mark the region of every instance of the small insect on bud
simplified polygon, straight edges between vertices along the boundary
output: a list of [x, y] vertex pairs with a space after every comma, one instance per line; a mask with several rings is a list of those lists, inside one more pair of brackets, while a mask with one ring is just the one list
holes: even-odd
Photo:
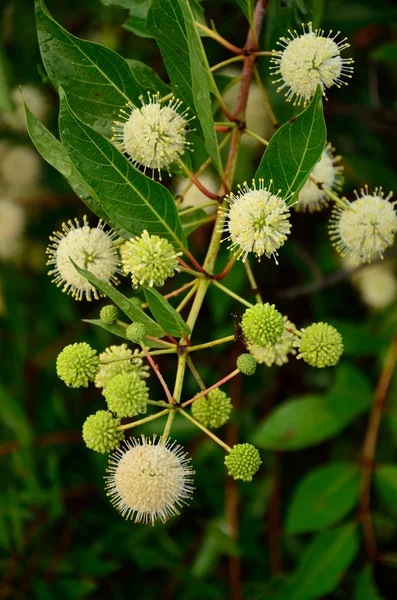
[[258, 470], [262, 462], [258, 450], [253, 445], [247, 443], [234, 445], [230, 453], [225, 458], [225, 464], [229, 473], [235, 480], [240, 479], [246, 482], [250, 482]]
[[109, 412], [101, 409], [94, 414], [89, 416], [84, 423], [83, 428], [83, 439], [88, 448], [100, 453], [109, 453], [115, 449], [124, 437], [123, 432], [116, 429], [120, 424], [120, 419], [115, 417]]
[[68, 387], [76, 388], [83, 387], [88, 387], [89, 382], [93, 382], [99, 370], [99, 358], [96, 350], [92, 349], [86, 342], [66, 346], [57, 357], [56, 368], [58, 377], [65, 382]]

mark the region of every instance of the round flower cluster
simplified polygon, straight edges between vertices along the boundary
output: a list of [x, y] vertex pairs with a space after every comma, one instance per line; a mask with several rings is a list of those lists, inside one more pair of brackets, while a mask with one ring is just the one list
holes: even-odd
[[246, 443], [242, 444], [238, 444], [233, 447], [231, 451], [225, 458], [225, 464], [229, 473], [235, 480], [240, 479], [246, 482], [250, 482], [258, 470], [262, 462], [258, 450], [253, 445]]
[[125, 372], [113, 377], [107, 384], [103, 391], [105, 397], [110, 411], [121, 417], [133, 417], [140, 413], [145, 413], [147, 408], [147, 402], [149, 398], [149, 392], [146, 383], [141, 379], [137, 373], [131, 372]]
[[136, 373], [141, 379], [149, 377], [149, 367], [143, 364], [143, 359], [135, 355], [140, 353], [137, 348], [132, 352], [125, 343], [120, 345], [112, 345], [99, 355], [100, 363], [100, 367], [95, 379], [95, 386], [99, 388], [105, 387], [112, 378], [119, 374], [131, 372]]
[[173, 98], [166, 105], [162, 106], [159, 93], [151, 95], [148, 91], [148, 103], [142, 95], [140, 99], [142, 104], [140, 108], [131, 103], [127, 103], [127, 110], [122, 109], [120, 113], [120, 120], [115, 122], [113, 141], [115, 141], [123, 153], [127, 155], [134, 165], [138, 165], [147, 168], [160, 172], [162, 168], [167, 168], [183, 154], [187, 145], [186, 136], [188, 123], [187, 110], [181, 113], [178, 112], [182, 102]]
[[296, 350], [292, 347], [297, 338], [296, 334], [292, 332], [296, 331], [296, 326], [284, 316], [284, 330], [280, 339], [274, 344], [266, 348], [264, 348], [251, 344], [248, 345], [248, 349], [252, 356], [258, 364], [265, 364], [269, 367], [274, 364], [281, 366], [288, 362], [288, 354], [296, 354]]
[[123, 431], [118, 431], [117, 428], [120, 424], [120, 419], [113, 416], [110, 412], [103, 410], [99, 410], [94, 414], [89, 416], [84, 423], [83, 428], [83, 439], [88, 448], [100, 453], [108, 453], [114, 450], [119, 444], [124, 437]]
[[83, 387], [88, 387], [89, 382], [93, 382], [99, 369], [99, 358], [96, 351], [90, 347], [86, 342], [81, 343], [76, 343], [66, 346], [57, 357], [56, 368], [58, 377], [65, 382], [68, 387], [76, 388]]
[[340, 190], [343, 183], [343, 167], [336, 164], [341, 160], [340, 156], [333, 157], [333, 149], [331, 145], [327, 144], [318, 163], [315, 166], [310, 175], [321, 184], [321, 188], [312, 181], [308, 179], [299, 193], [298, 201], [294, 208], [299, 212], [311, 212], [320, 211], [328, 205], [327, 195], [325, 190]]
[[100, 320], [106, 325], [111, 325], [115, 323], [118, 319], [119, 315], [119, 312], [116, 306], [112, 305], [106, 305], [101, 309], [100, 314]]
[[208, 428], [214, 429], [219, 428], [225, 424], [229, 420], [232, 409], [231, 400], [223, 391], [217, 388], [208, 393], [208, 394], [194, 401], [192, 405], [192, 416], [203, 425]]
[[183, 253], [176, 253], [171, 243], [167, 240], [156, 235], [151, 235], [145, 230], [140, 237], [136, 237], [124, 243], [121, 248], [121, 258], [125, 274], [131, 273], [133, 287], [136, 288], [140, 285], [154, 286], [161, 287], [167, 278], [174, 276], [175, 271], [179, 271], [177, 257]]
[[41, 159], [38, 153], [34, 148], [20, 144], [12, 144], [8, 142], [0, 142], [0, 176], [1, 186], [9, 197], [23, 203], [29, 203], [32, 197], [40, 196], [42, 191], [39, 185], [39, 181], [41, 170]]
[[380, 310], [388, 306], [397, 299], [397, 280], [394, 272], [389, 264], [373, 264], [360, 269], [352, 278], [360, 293], [363, 301], [367, 306], [375, 310]]
[[345, 200], [343, 206], [335, 205], [330, 226], [330, 236], [337, 250], [343, 256], [350, 254], [355, 263], [369, 262], [376, 257], [382, 257], [384, 251], [393, 244], [397, 226], [397, 215], [394, 208], [394, 203], [389, 202], [392, 192], [385, 198], [381, 189], [375, 189], [374, 194], [370, 195], [366, 186], [361, 192], [361, 198], [356, 192], [356, 200], [352, 202]]
[[326, 323], [321, 322], [313, 324], [307, 328], [300, 331], [301, 337], [296, 340], [295, 344], [299, 349], [298, 359], [303, 358], [304, 361], [311, 366], [319, 368], [334, 366], [338, 363], [343, 351], [343, 342], [342, 337], [338, 331], [332, 326]]
[[237, 359], [236, 364], [237, 368], [239, 368], [242, 373], [248, 376], [251, 376], [255, 374], [257, 365], [255, 358], [248, 353], [245, 353], [240, 355]]
[[84, 215], [82, 227], [76, 218], [74, 222], [63, 223], [61, 232], [55, 232], [54, 237], [50, 237], [51, 243], [46, 251], [49, 256], [48, 265], [54, 265], [53, 269], [49, 271], [49, 275], [55, 275], [53, 281], [59, 286], [63, 285], [62, 291], [72, 295], [77, 300], [81, 300], [85, 295], [88, 300], [100, 298], [98, 293], [85, 277], [79, 274], [71, 262], [70, 257], [81, 268], [88, 270], [107, 283], [118, 283], [115, 275], [118, 270], [119, 258], [115, 243], [117, 236], [114, 232], [104, 230], [105, 224], [100, 220], [96, 228], [90, 228], [87, 220]]
[[28, 84], [23, 86], [22, 93], [19, 87], [13, 88], [11, 92], [11, 98], [14, 104], [15, 108], [14, 112], [9, 113], [4, 111], [0, 113], [0, 124], [4, 124], [11, 129], [19, 133], [26, 131], [26, 123], [24, 101], [26, 103], [32, 113], [41, 121], [45, 121], [49, 106], [46, 98], [40, 89]]
[[284, 331], [284, 322], [283, 317], [280, 312], [276, 310], [275, 305], [257, 303], [255, 306], [246, 310], [242, 318], [241, 326], [243, 334], [248, 342], [262, 348], [267, 348], [279, 341]]
[[303, 33], [299, 35], [296, 31], [289, 31], [290, 38], [281, 37], [278, 43], [282, 48], [281, 50], [273, 50], [273, 56], [271, 70], [273, 76], [280, 75], [273, 83], [282, 82], [277, 91], [287, 88], [285, 96], [288, 102], [295, 98], [294, 104], [300, 104], [303, 100], [305, 105], [315, 93], [319, 84], [323, 92], [335, 84], [338, 88], [343, 84], [348, 85], [342, 77], [351, 78], [353, 70], [352, 64], [354, 60], [341, 58], [340, 53], [349, 46], [345, 38], [336, 42], [339, 32], [331, 37], [332, 31], [326, 37], [323, 30], [312, 30], [312, 23], [306, 24], [302, 24]]
[[146, 335], [146, 328], [142, 323], [136, 322], [128, 326], [126, 333], [127, 339], [136, 344], [141, 344], [145, 341]]
[[159, 520], [164, 523], [167, 519], [179, 514], [178, 508], [187, 502], [191, 498], [193, 491], [193, 478], [194, 472], [190, 464], [191, 460], [179, 445], [168, 440], [156, 440], [155, 436], [151, 439], [142, 436], [140, 440], [131, 438], [126, 442], [125, 447], [116, 450], [110, 458], [109, 463], [106, 489], [113, 505], [126, 519], [134, 519], [134, 521], [153, 524]]
[[249, 252], [253, 252], [259, 259], [263, 256], [276, 258], [278, 249], [284, 244], [291, 229], [289, 221], [289, 210], [284, 199], [273, 193], [264, 186], [264, 180], [260, 178], [258, 190], [254, 180], [250, 189], [246, 183], [236, 196], [232, 194], [227, 198], [230, 208], [223, 207], [219, 209], [227, 218], [223, 229], [229, 234], [226, 240], [232, 240], [228, 248], [237, 252], [238, 258], [246, 259]]

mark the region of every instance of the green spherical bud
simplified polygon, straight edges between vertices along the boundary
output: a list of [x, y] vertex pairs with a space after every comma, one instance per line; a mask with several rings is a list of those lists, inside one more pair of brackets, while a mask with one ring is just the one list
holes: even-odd
[[115, 323], [117, 320], [119, 316], [119, 312], [116, 306], [112, 305], [106, 305], [101, 309], [100, 314], [100, 319], [103, 323], [107, 325], [111, 325]]
[[216, 429], [224, 425], [229, 420], [232, 409], [231, 400], [226, 394], [226, 393], [217, 388], [208, 393], [207, 395], [200, 398], [193, 402], [192, 407], [192, 416], [203, 425], [208, 428]]
[[284, 331], [284, 322], [282, 314], [276, 310], [275, 306], [268, 303], [262, 304], [258, 303], [253, 307], [246, 310], [243, 316], [241, 325], [243, 333], [248, 342], [260, 347], [269, 347], [276, 343], [281, 337]]
[[236, 365], [242, 373], [249, 376], [254, 375], [255, 371], [256, 371], [257, 363], [255, 359], [251, 354], [246, 353], [240, 355], [237, 359]]
[[174, 248], [169, 241], [156, 235], [151, 235], [145, 230], [140, 237], [133, 238], [123, 244], [121, 248], [121, 258], [125, 274], [131, 273], [133, 286], [135, 288], [141, 285], [146, 285], [150, 287], [156, 286], [158, 287], [162, 286], [167, 278], [174, 276], [175, 271], [179, 271], [179, 264], [177, 259], [182, 253], [180, 252], [176, 253]]
[[146, 336], [146, 331], [145, 327], [142, 323], [136, 322], [128, 326], [126, 330], [126, 335], [127, 339], [134, 343], [138, 344], [142, 344], [145, 340]]
[[235, 480], [240, 479], [247, 482], [251, 481], [254, 474], [258, 471], [259, 467], [262, 462], [260, 458], [259, 452], [253, 445], [246, 443], [242, 444], [238, 444], [233, 447], [231, 451], [225, 458], [225, 464], [229, 473]]
[[76, 343], [66, 346], [58, 356], [56, 363], [56, 368], [58, 377], [65, 382], [68, 387], [78, 388], [79, 387], [88, 387], [89, 382], [93, 382], [99, 369], [99, 359], [96, 350], [92, 349], [89, 344], [85, 343]]
[[298, 358], [302, 358], [305, 362], [314, 367], [322, 368], [336, 365], [339, 361], [344, 349], [342, 337], [338, 331], [332, 326], [326, 323], [320, 322], [313, 324], [307, 328], [302, 330], [302, 335], [300, 339], [297, 343], [299, 350]]
[[119, 417], [133, 417], [140, 413], [145, 413], [149, 396], [148, 388], [145, 382], [141, 379], [137, 373], [133, 372], [124, 372], [112, 378], [104, 389], [102, 394], [105, 396], [109, 410], [116, 414]]
[[83, 439], [88, 448], [100, 453], [111, 453], [119, 444], [123, 440], [124, 436], [123, 432], [116, 429], [120, 424], [120, 419], [113, 416], [110, 412], [103, 410], [99, 410], [94, 414], [89, 416], [84, 423], [83, 428]]

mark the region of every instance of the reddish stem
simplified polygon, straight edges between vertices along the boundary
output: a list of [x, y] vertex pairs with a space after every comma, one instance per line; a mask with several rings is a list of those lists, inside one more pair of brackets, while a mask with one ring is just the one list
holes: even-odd
[[222, 379], [199, 394], [182, 404], [182, 407], [185, 407], [191, 404], [198, 399], [203, 396], [207, 395], [212, 390], [217, 388], [222, 385], [235, 376], [240, 373], [240, 369], [235, 369], [234, 371], [230, 373]]
[[157, 365], [152, 358], [149, 353], [147, 349], [144, 345], [142, 345], [142, 349], [145, 354], [146, 357], [156, 374], [163, 388], [169, 403], [174, 404], [176, 404], [175, 400], [174, 400], [168, 387], [159, 370]]

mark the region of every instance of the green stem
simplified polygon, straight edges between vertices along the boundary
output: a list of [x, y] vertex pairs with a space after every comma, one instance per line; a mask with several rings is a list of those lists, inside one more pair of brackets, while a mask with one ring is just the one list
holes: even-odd
[[263, 145], [268, 146], [269, 142], [270, 141], [265, 140], [265, 139], [254, 132], [253, 131], [246, 128], [244, 131], [245, 133], [249, 135], [253, 138], [257, 140], [263, 144]]
[[244, 261], [244, 265], [246, 272], [251, 288], [252, 291], [258, 303], [263, 303], [261, 295], [256, 281], [249, 261], [248, 258]]
[[203, 396], [207, 395], [210, 391], [219, 387], [237, 375], [241, 372], [239, 368], [237, 368], [219, 381], [197, 395], [182, 404], [182, 407], [185, 407], [191, 404]]
[[203, 274], [193, 269], [187, 267], [179, 266], [178, 268], [180, 272], [183, 272], [192, 275], [197, 278], [202, 277], [203, 275]]
[[[169, 413], [170, 413], [170, 409], [166, 409], [164, 410], [144, 418], [137, 421], [122, 425], [118, 426], [116, 429], [120, 431], [123, 431], [141, 425], [159, 418]], [[171, 412], [174, 413], [173, 409]]]
[[244, 60], [244, 56], [240, 54], [240, 55], [235, 56], [218, 63], [210, 68], [211, 72], [214, 72], [237, 61], [239, 61]]
[[196, 292], [197, 286], [198, 284], [196, 280], [196, 283], [189, 291], [184, 298], [180, 303], [176, 309], [176, 311], [180, 313]]
[[205, 391], [206, 387], [197, 370], [190, 356], [188, 354], [187, 359], [187, 365], [200, 387], [201, 391]]
[[234, 335], [230, 335], [223, 338], [222, 338], [205, 343], [188, 347], [187, 350], [190, 354], [190, 352], [204, 349], [209, 348], [225, 343], [230, 342], [235, 340], [235, 336]]
[[214, 279], [212, 282], [213, 285], [221, 290], [226, 294], [230, 296], [236, 300], [251, 309], [254, 305], [244, 299], [240, 296], [230, 290], [225, 286], [220, 283]]
[[[174, 344], [173, 347], [168, 349], [160, 350], [147, 350], [151, 357], [152, 356], [168, 354], [174, 354], [177, 352], [177, 348]], [[120, 358], [116, 359], [101, 359], [99, 362], [100, 365], [104, 365], [113, 363], [117, 362], [121, 362], [129, 360], [129, 358]], [[140, 352], [136, 354], [133, 354], [131, 358], [142, 358], [146, 356], [145, 352]]]
[[204, 432], [219, 445], [227, 452], [230, 453], [233, 449], [229, 446], [211, 431], [205, 427], [181, 408], [178, 408], [177, 411], [181, 414], [188, 420], [193, 423], [193, 424]]
[[163, 439], [166, 440], [170, 437], [169, 436], [171, 429], [172, 424], [175, 417], [175, 410], [170, 410], [168, 415], [167, 420], [162, 436]]
[[146, 357], [156, 374], [163, 388], [166, 395], [167, 399], [170, 404], [175, 404], [175, 402], [166, 383], [159, 370], [158, 367], [149, 354], [147, 349], [143, 343], [142, 345], [142, 349], [145, 354]]
[[210, 207], [218, 206], [218, 202], [216, 201], [211, 201], [213, 202], [206, 203], [202, 205], [197, 206], [193, 206], [179, 211], [179, 216], [185, 216], [200, 209], [204, 209]]

